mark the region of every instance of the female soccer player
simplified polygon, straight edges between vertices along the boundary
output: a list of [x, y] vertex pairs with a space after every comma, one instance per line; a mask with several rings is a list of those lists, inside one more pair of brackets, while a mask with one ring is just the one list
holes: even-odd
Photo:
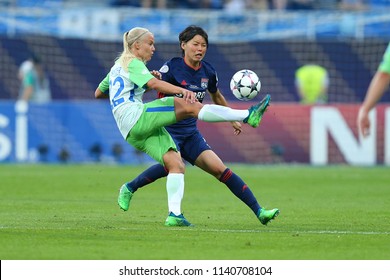
[[[179, 35], [179, 39], [183, 57], [172, 59], [162, 66], [160, 70], [163, 80], [183, 88], [195, 90], [198, 101], [202, 102], [205, 96], [206, 90], [209, 92], [214, 103], [223, 106], [227, 106], [227, 103], [217, 86], [217, 74], [213, 67], [208, 63], [203, 60], [207, 50], [208, 44], [208, 35], [202, 28], [195, 26], [189, 26]], [[263, 224], [267, 224], [272, 219], [279, 213], [279, 209], [268, 210], [262, 209], [251, 191], [243, 181], [243, 180], [224, 165], [222, 161], [210, 148], [197, 128], [195, 118], [188, 118], [177, 123], [166, 127], [168, 131], [174, 139], [181, 153], [181, 156], [190, 163], [199, 167], [215, 177], [222, 182], [226, 184], [231, 191], [249, 207], [250, 207]], [[122, 209], [127, 210], [132, 194], [139, 188], [169, 174], [166, 169], [161, 164], [156, 164], [145, 171], [139, 176], [131, 182], [126, 184], [122, 188], [128, 189], [131, 194], [129, 200], [123, 201], [119, 194], [118, 202]], [[191, 224], [178, 212], [170, 212], [165, 224], [168, 226], [183, 226]], [[241, 134], [241, 124], [236, 121], [232, 123], [235, 135]], [[168, 205], [173, 204], [169, 201], [171, 196], [168, 189]], [[184, 191], [180, 191], [181, 197], [177, 198], [181, 201]], [[167, 95], [160, 92], [158, 96], [163, 97]]]
[[[170, 202], [169, 209], [170, 216], [173, 220], [186, 221], [181, 212], [181, 203], [184, 187], [184, 175], [185, 167], [177, 147], [171, 136], [164, 127], [191, 117], [210, 122], [242, 121], [254, 127], [258, 126], [264, 113], [268, 106], [270, 101], [269, 95], [262, 101], [246, 110], [235, 110], [227, 107], [216, 105], [203, 105], [197, 101], [194, 92], [155, 78], [145, 65], [152, 57], [155, 50], [154, 41], [154, 36], [148, 29], [136, 27], [123, 34], [123, 51], [106, 77], [95, 91], [95, 98], [104, 98], [109, 97], [114, 118], [121, 133], [125, 140], [137, 149], [146, 153], [160, 163], [168, 170], [167, 181], [167, 188]], [[168, 97], [158, 99], [148, 103], [143, 103], [142, 98], [147, 89], [154, 89], [161, 92], [179, 94], [184, 98]], [[133, 193], [125, 184], [121, 187], [118, 201], [122, 209], [127, 210]], [[104, 93], [107, 89], [104, 85], [109, 85], [109, 96]]]

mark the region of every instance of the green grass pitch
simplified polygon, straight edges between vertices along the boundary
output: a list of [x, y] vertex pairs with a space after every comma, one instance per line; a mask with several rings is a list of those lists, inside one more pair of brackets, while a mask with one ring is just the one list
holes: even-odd
[[167, 214], [165, 179], [161, 179], [135, 193], [128, 213], [121, 211], [116, 202], [119, 187], [124, 182], [133, 178], [146, 167], [99, 165], [0, 165], [0, 260], [35, 260], [67, 259], [83, 260], [225, 260], [229, 259], [242, 260], [386, 260], [390, 259], [390, 170], [384, 167], [356, 167], [342, 166], [320, 167], [296, 166], [256, 166], [230, 165], [231, 169], [241, 176], [255, 194], [261, 205], [267, 208], [279, 207], [281, 213], [278, 218], [267, 226], [261, 225], [249, 208], [240, 201], [222, 184], [209, 175], [192, 166], [187, 167], [185, 194], [182, 207], [185, 216], [196, 226], [191, 228], [168, 228], [163, 225]]

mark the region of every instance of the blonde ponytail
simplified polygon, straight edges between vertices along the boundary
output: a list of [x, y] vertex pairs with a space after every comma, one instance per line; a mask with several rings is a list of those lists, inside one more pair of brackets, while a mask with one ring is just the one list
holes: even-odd
[[131, 52], [131, 48], [134, 43], [140, 39], [146, 34], [151, 32], [148, 29], [140, 27], [136, 27], [124, 33], [123, 38], [123, 52], [122, 52], [117, 60], [121, 65], [121, 66], [126, 72], [130, 62], [135, 58], [135, 55]]

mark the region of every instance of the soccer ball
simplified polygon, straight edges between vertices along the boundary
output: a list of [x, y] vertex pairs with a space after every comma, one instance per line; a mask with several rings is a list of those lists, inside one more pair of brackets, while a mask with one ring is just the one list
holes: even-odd
[[252, 71], [247, 69], [243, 69], [235, 73], [232, 78], [230, 84], [230, 88], [232, 92], [236, 98], [243, 101], [247, 101], [253, 99], [259, 92], [261, 87], [261, 83], [256, 73]]

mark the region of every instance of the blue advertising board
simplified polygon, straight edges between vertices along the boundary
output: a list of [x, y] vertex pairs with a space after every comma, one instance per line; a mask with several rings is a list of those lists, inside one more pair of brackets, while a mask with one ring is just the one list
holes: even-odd
[[71, 162], [75, 163], [88, 162], [116, 162], [134, 164], [143, 163], [151, 159], [143, 154], [137, 153], [122, 137], [116, 125], [110, 109], [109, 103], [105, 101], [75, 101], [53, 102], [46, 104], [34, 104], [30, 103], [2, 101], [0, 105], [0, 162], [47, 162], [51, 163], [62, 162]]

